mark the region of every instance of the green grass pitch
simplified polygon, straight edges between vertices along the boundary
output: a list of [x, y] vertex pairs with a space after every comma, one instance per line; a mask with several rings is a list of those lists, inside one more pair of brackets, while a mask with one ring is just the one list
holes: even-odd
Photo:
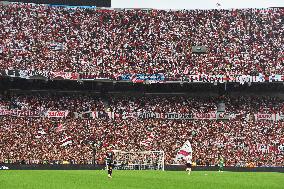
[[107, 173], [103, 170], [98, 170], [94, 171], [90, 170], [63, 170], [20, 170], [7, 170], [3, 171], [0, 171], [0, 189], [192, 189], [240, 189], [284, 189], [284, 173], [275, 173], [235, 172], [225, 172], [221, 173], [217, 172], [203, 172], [199, 171], [193, 172], [190, 176], [182, 171], [114, 171], [112, 179], [107, 178]]

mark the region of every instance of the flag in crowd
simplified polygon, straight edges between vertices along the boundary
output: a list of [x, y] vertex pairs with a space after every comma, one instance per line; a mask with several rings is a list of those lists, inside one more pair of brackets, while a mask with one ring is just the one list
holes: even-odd
[[192, 149], [191, 143], [187, 140], [180, 149], [177, 153], [177, 154], [175, 158], [175, 162], [177, 162], [181, 160], [181, 159], [185, 159], [192, 155], [193, 150]]
[[62, 141], [61, 139], [61, 146], [66, 146], [70, 144], [72, 144], [72, 138], [69, 136], [65, 137]]

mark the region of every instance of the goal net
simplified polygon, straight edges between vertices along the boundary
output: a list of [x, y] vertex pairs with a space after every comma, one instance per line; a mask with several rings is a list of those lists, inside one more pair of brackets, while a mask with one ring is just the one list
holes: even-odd
[[114, 150], [114, 169], [121, 170], [164, 170], [164, 151], [135, 151], [137, 152], [131, 151], [126, 151]]

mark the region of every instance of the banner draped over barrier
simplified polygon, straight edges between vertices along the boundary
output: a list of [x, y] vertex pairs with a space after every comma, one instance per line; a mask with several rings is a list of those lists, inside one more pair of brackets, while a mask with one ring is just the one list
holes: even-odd
[[[119, 113], [108, 111], [107, 112], [103, 111], [89, 111], [85, 112], [74, 112], [74, 116], [82, 118], [90, 118], [121, 119], [154, 119], [177, 120], [228, 120], [233, 119], [237, 116], [233, 113], [219, 112], [197, 113], [190, 114], [192, 113], [169, 112], [165, 113], [157, 112], [146, 111], [142, 112], [125, 112]], [[24, 110], [10, 109], [0, 108], [0, 116], [4, 116], [27, 117], [38, 117], [59, 118], [63, 118], [69, 116], [69, 111], [67, 110], [55, 111], [51, 110], [41, 111]], [[247, 114], [242, 116], [246, 117], [250, 117], [247, 120], [249, 122], [252, 116], [256, 121], [262, 120], [273, 121], [279, 121], [284, 120], [284, 114], [280, 113], [268, 114], [257, 113], [259, 114]]]
[[18, 117], [40, 117], [40, 113], [39, 111], [23, 110], [14, 110], [0, 109], [0, 116], [4, 116], [8, 115]]
[[59, 118], [67, 117], [69, 111], [63, 110], [65, 111], [49, 111], [51, 110], [40, 112], [40, 111], [22, 110], [18, 110], [14, 109], [12, 110], [4, 109], [0, 109], [0, 116], [7, 116], [24, 117], [46, 117], [50, 118], [54, 117]]
[[70, 111], [48, 111], [44, 113], [45, 116], [50, 118], [53, 117], [60, 118], [67, 117], [67, 116], [69, 112]]
[[153, 83], [171, 83], [175, 82], [190, 83], [223, 83], [227, 82], [244, 84], [245, 83], [253, 83], [276, 82], [284, 82], [284, 75], [266, 75], [260, 74], [255, 76], [238, 74], [236, 75], [209, 75], [205, 74], [189, 75], [188, 74], [178, 75], [176, 77], [172, 77], [168, 78], [162, 73], [148, 74], [150, 73], [122, 74], [117, 74], [115, 73], [111, 74], [107, 74], [91, 72], [78, 72], [80, 73], [72, 72], [59, 72], [45, 71], [23, 70], [0, 70], [0, 76], [11, 77], [16, 77], [26, 79], [36, 79], [38, 78], [51, 80], [60, 78], [66, 80], [83, 80], [81, 81], [90, 80], [98, 80], [121, 81], [125, 81], [135, 83], [142, 83], [146, 82], [150, 84]]

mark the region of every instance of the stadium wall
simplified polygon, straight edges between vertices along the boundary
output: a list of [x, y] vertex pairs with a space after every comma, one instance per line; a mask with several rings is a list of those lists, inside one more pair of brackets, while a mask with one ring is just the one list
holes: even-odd
[[[91, 165], [93, 164], [85, 165], [79, 165], [81, 164], [73, 165], [39, 165], [35, 164], [33, 165], [13, 164], [1, 164], [5, 166], [6, 166], [11, 170], [101, 170], [105, 168], [105, 165]], [[241, 172], [280, 172], [284, 173], [284, 167], [256, 167], [252, 168], [242, 167], [225, 167], [224, 171]], [[218, 171], [218, 167], [214, 166], [207, 167], [203, 166], [195, 166], [197, 167], [193, 167], [193, 171]], [[183, 171], [185, 170], [185, 166], [177, 165], [165, 165], [165, 170], [168, 171]]]

